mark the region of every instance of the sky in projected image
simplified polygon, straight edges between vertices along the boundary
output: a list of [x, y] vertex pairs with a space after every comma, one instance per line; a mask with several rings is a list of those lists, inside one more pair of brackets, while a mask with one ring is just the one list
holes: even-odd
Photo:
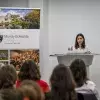
[[20, 15], [20, 17], [22, 17], [29, 13], [30, 12], [34, 10], [32, 9], [15, 9], [11, 8], [13, 9], [9, 8], [1, 8], [0, 11], [0, 16], [6, 16], [7, 14], [16, 15]]

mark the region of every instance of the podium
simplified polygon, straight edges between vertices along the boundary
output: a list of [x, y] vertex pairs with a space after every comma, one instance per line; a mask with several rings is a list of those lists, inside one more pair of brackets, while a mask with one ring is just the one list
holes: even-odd
[[100, 54], [88, 53], [68, 53], [66, 54], [61, 54], [49, 55], [52, 56], [57, 57], [58, 62], [59, 64], [63, 64], [67, 66], [70, 66], [72, 62], [76, 59], [80, 59], [83, 60], [87, 68], [87, 73], [89, 77], [89, 66], [92, 65], [94, 55], [95, 56], [96, 55], [100, 55]]

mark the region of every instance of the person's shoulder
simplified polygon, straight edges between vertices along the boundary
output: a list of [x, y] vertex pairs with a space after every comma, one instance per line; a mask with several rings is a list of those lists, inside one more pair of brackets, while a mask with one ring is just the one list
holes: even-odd
[[83, 86], [76, 88], [77, 91], [84, 90], [91, 90], [89, 89], [94, 90], [96, 85], [95, 84], [95, 83], [89, 80], [87, 80], [84, 84]]
[[49, 85], [47, 84], [48, 83], [42, 80], [38, 80], [37, 83], [39, 84], [43, 91], [43, 92], [47, 93], [45, 92], [49, 92], [50, 88], [49, 90]]
[[96, 88], [96, 84], [92, 81], [89, 80], [87, 81], [86, 82], [87, 87], [91, 89], [92, 90], [94, 90]]
[[75, 46], [72, 46], [71, 49], [74, 50], [76, 49]]
[[93, 81], [89, 80], [88, 80], [85, 82], [89, 85], [91, 85], [96, 86], [96, 85]]
[[48, 86], [47, 82], [46, 82], [43, 80], [38, 80], [37, 82], [41, 84], [42, 85]]

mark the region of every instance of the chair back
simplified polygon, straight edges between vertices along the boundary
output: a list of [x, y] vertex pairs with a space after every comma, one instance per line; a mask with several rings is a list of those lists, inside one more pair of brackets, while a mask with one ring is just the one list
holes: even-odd
[[90, 93], [78, 93], [78, 100], [97, 100], [96, 96], [94, 95], [96, 94]]

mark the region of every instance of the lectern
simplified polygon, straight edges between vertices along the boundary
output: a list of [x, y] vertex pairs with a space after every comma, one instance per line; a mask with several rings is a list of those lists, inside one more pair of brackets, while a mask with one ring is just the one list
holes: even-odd
[[90, 66], [91, 65], [93, 60], [94, 54], [90, 54], [80, 53], [68, 53], [64, 55], [62, 54], [57, 54], [55, 55], [57, 58], [59, 64], [63, 64], [67, 66], [71, 66], [69, 65], [76, 59], [82, 59], [84, 62], [86, 66]]
[[58, 62], [59, 64], [63, 64], [67, 66], [71, 66], [69, 65], [76, 59], [82, 59], [87, 67], [87, 73], [89, 77], [89, 66], [92, 64], [94, 55], [98, 55], [99, 54], [87, 53], [69, 53], [65, 54], [60, 54], [50, 55], [53, 56], [57, 57]]

